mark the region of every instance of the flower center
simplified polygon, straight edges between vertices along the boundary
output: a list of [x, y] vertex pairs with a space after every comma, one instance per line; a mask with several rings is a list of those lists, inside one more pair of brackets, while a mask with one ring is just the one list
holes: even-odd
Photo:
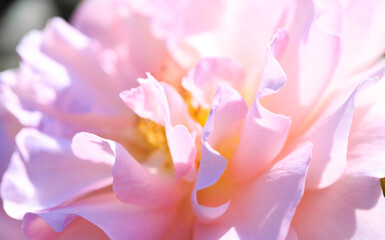
[[196, 107], [194, 107], [189, 101], [188, 107], [189, 105], [189, 112], [193, 119], [197, 122], [202, 126], [204, 126], [206, 122], [210, 112], [210, 109], [202, 107], [203, 106], [199, 105]]
[[172, 173], [174, 170], [172, 159], [168, 146], [166, 134], [164, 127], [150, 120], [146, 119], [140, 118], [138, 124], [138, 128], [145, 141], [147, 154], [142, 164], [149, 169], [150, 172], [157, 173], [157, 172]]
[[146, 141], [151, 147], [152, 149], [167, 150], [168, 148], [166, 135], [164, 127], [150, 120], [141, 118], [138, 123], [138, 127], [140, 131], [143, 135]]

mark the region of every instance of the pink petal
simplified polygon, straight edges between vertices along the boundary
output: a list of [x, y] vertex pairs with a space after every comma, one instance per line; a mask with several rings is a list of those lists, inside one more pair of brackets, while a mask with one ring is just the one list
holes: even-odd
[[90, 191], [104, 187], [111, 184], [112, 180], [111, 176], [112, 162], [95, 162], [84, 159], [80, 159], [74, 156], [71, 149], [71, 142], [66, 139], [56, 138], [39, 132], [33, 129], [22, 129], [16, 137], [16, 144], [17, 148], [11, 160], [9, 167], [3, 177], [1, 188], [1, 195], [3, 199], [5, 211], [11, 216], [15, 218], [20, 218], [28, 211], [34, 211], [57, 206], [59, 204], [73, 199], [78, 196]]
[[[132, 81], [126, 81], [125, 85], [121, 86], [119, 82], [120, 76], [113, 76], [103, 68], [103, 64], [98, 60], [102, 58], [103, 52], [99, 45], [60, 18], [54, 18], [48, 23], [42, 33], [34, 32], [23, 39], [22, 43], [18, 47], [18, 52], [22, 59], [25, 67], [35, 73], [37, 79], [38, 87], [34, 86], [37, 89], [41, 88], [53, 91], [49, 88], [55, 88], [53, 103], [56, 109], [66, 112], [82, 112], [95, 111], [99, 113], [113, 113], [125, 109], [117, 94], [123, 89], [137, 85], [135, 77]], [[89, 101], [82, 101], [86, 96]], [[38, 92], [44, 94], [44, 89]], [[111, 96], [102, 98], [99, 96]], [[59, 84], [52, 80], [55, 79]], [[60, 44], [60, 48], [56, 47]]]
[[206, 188], [215, 184], [219, 179], [222, 175], [227, 165], [226, 159], [221, 156], [218, 152], [211, 148], [207, 142], [202, 142], [202, 152], [201, 161], [195, 186], [191, 196], [192, 203], [192, 207], [194, 211], [195, 215], [199, 221], [206, 223], [212, 222], [224, 214], [227, 210], [231, 201], [216, 207], [210, 207], [204, 206], [198, 203], [197, 194], [198, 191]]
[[218, 239], [229, 234], [236, 234], [238, 239], [283, 239], [287, 236], [292, 218], [303, 193], [306, 173], [311, 156], [311, 144], [307, 143], [294, 151], [274, 165], [273, 168], [266, 172], [258, 178], [245, 185], [238, 187], [235, 191], [228, 210], [224, 215], [211, 224], [197, 222], [194, 231], [194, 237], [197, 239]]
[[181, 238], [192, 239], [193, 231], [192, 233], [192, 228], [193, 224], [196, 220], [192, 211], [190, 199], [186, 198], [182, 202], [179, 207], [178, 214], [175, 218], [173, 223], [170, 226], [167, 233], [166, 234], [163, 239], [172, 240], [180, 240]]
[[[206, 129], [203, 133], [204, 137], [214, 149], [218, 150], [223, 155], [227, 158], [230, 158], [237, 145], [236, 139], [241, 131], [242, 125], [248, 110], [247, 104], [239, 93], [228, 85], [222, 84], [218, 84], [217, 89], [212, 101], [212, 109], [210, 115], [210, 121], [207, 119], [205, 127]], [[224, 129], [231, 129], [231, 131], [224, 131]]]
[[333, 112], [329, 113], [327, 112], [320, 116], [317, 120], [308, 130], [304, 135], [302, 139], [310, 141], [314, 144], [313, 155], [309, 168], [309, 173], [307, 177], [306, 184], [306, 189], [313, 189], [327, 187], [336, 181], [343, 173], [346, 167], [346, 158], [348, 141], [355, 105], [354, 100], [357, 90], [357, 88], [345, 101], [342, 105]]
[[[216, 184], [221, 177], [227, 165], [227, 161], [221, 154], [231, 159], [232, 152], [236, 146], [234, 142], [241, 129], [243, 121], [247, 112], [247, 106], [240, 94], [229, 86], [223, 84], [219, 84], [212, 101], [212, 108], [203, 130], [202, 137], [202, 155], [196, 184], [192, 196], [193, 209], [198, 219], [203, 222], [209, 222], [214, 220], [224, 214], [228, 207], [229, 202], [216, 207], [210, 207], [204, 206], [198, 203], [197, 192]], [[223, 131], [223, 129], [232, 129], [232, 131]]]
[[91, 133], [82, 132], [75, 135], [72, 142], [71, 147], [74, 155], [78, 158], [91, 161], [97, 163], [103, 163], [109, 165], [114, 165], [114, 154], [111, 148], [112, 142], [101, 138]]
[[177, 207], [173, 206], [168, 208], [154, 209], [142, 208], [120, 202], [115, 197], [113, 193], [102, 193], [95, 196], [91, 196], [75, 202], [70, 205], [42, 212], [26, 214], [24, 218], [24, 231], [27, 236], [31, 235], [39, 231], [40, 224], [34, 224], [41, 218], [45, 221], [57, 232], [62, 232], [71, 221], [78, 217], [84, 218], [104, 231], [107, 236], [112, 239], [160, 239], [166, 232], [168, 227], [172, 222], [177, 212]]
[[305, 192], [300, 204], [298, 207], [292, 224], [296, 231], [299, 239], [382, 239], [384, 236], [383, 230], [385, 226], [385, 222], [380, 220], [384, 212], [384, 200], [378, 178], [362, 175], [358, 170], [344, 175], [334, 184], [327, 188], [315, 191]]
[[[220, 11], [223, 3], [219, 0], [214, 0], [209, 2], [202, 0], [190, 0], [182, 2], [176, 1], [163, 1], [145, 0], [143, 1], [132, 1], [132, 5], [135, 10], [149, 17], [152, 21], [154, 31], [158, 36], [165, 37], [185, 35], [206, 31], [216, 25], [220, 16]], [[199, 13], [200, 17], [198, 19], [194, 13]], [[218, 10], [213, 13], [212, 9]]]
[[381, 24], [384, 20], [384, 15], [382, 14], [385, 9], [385, 3], [381, 1], [372, 0], [364, 2], [352, 0], [350, 1], [341, 1], [342, 3], [341, 15], [344, 22], [343, 27], [340, 33], [344, 40], [343, 53], [341, 57], [341, 63], [338, 70], [338, 75], [342, 80], [345, 77], [369, 67], [380, 58], [385, 49], [385, 35]]
[[116, 157], [112, 173], [114, 178], [113, 183], [113, 189], [119, 199], [120, 200], [127, 203], [152, 208], [167, 206], [174, 204], [180, 200], [185, 196], [186, 192], [184, 188], [188, 189], [188, 185], [176, 181], [174, 177], [162, 172], [153, 173], [144, 167], [133, 158], [121, 145], [116, 143], [115, 147]]
[[[0, 208], [0, 237], [1, 239], [5, 239], [20, 240], [25, 239], [25, 236], [23, 235], [21, 227], [22, 223], [21, 221], [16, 221], [18, 220], [13, 219], [6, 214], [2, 208]], [[0, 198], [0, 205], [2, 205], [2, 202]]]
[[[168, 51], [165, 43], [153, 34], [151, 21], [146, 16], [142, 16], [135, 7], [131, 6], [136, 4], [136, 1], [118, 1], [93, 0], [89, 1], [83, 1], [75, 13], [72, 19], [73, 25], [94, 41], [99, 43], [102, 49], [102, 53], [98, 58], [102, 67], [111, 74], [113, 79], [120, 87], [120, 91], [137, 86], [136, 78], [145, 77], [145, 72], [151, 72], [159, 79], [164, 75], [162, 79], [171, 82], [179, 82], [181, 68], [174, 62]], [[100, 12], [96, 16], [95, 12]], [[157, 13], [161, 10], [156, 9]]]
[[76, 218], [69, 222], [65, 229], [61, 232], [57, 232], [45, 221], [41, 218], [36, 217], [33, 221], [26, 224], [24, 222], [24, 227], [23, 229], [27, 234], [28, 239], [43, 240], [59, 239], [62, 240], [79, 240], [84, 239], [84, 235], [88, 238], [99, 240], [105, 239], [109, 239], [103, 231], [99, 228], [93, 224], [83, 218]]
[[254, 102], [247, 115], [243, 125], [238, 146], [236, 150], [233, 158], [230, 164], [232, 177], [237, 181], [246, 181], [251, 179], [262, 172], [275, 158], [281, 150], [286, 140], [291, 123], [290, 119], [282, 115], [273, 113], [267, 110], [258, 102], [267, 95], [273, 94], [279, 90], [285, 82], [286, 76], [279, 64], [275, 59], [274, 54], [279, 54], [281, 46], [285, 44], [286, 31], [278, 31], [269, 48], [262, 77], [260, 89]]
[[385, 151], [384, 147], [385, 141], [384, 137], [385, 129], [383, 122], [385, 121], [385, 111], [384, 107], [385, 99], [384, 95], [385, 87], [385, 80], [383, 77], [378, 83], [367, 89], [358, 93], [356, 100], [357, 106], [354, 115], [349, 137], [348, 152], [348, 163], [354, 164], [359, 171], [366, 175], [367, 175], [379, 178], [385, 177], [385, 167], [384, 163], [385, 159]]
[[[173, 119], [171, 119], [170, 108], [163, 86], [149, 74], [147, 79], [139, 79], [141, 86], [122, 93], [121, 92], [121, 97], [131, 109], [141, 117], [150, 119], [155, 122], [165, 127], [166, 131], [166, 135], [170, 152], [174, 163], [175, 172], [177, 179], [184, 178], [189, 181], [195, 178], [195, 162], [196, 149], [193, 136], [189, 132], [187, 128], [183, 125], [172, 126]], [[180, 101], [182, 99], [174, 98]], [[168, 88], [168, 93], [171, 93]], [[174, 113], [173, 116], [177, 116]], [[188, 119], [187, 117], [183, 119]]]
[[[283, 53], [278, 59], [283, 69], [287, 75], [287, 82], [278, 93], [265, 98], [262, 102], [264, 106], [274, 112], [278, 112], [284, 115], [292, 118], [293, 124], [292, 128], [298, 128], [314, 107], [314, 105], [322, 95], [329, 84], [334, 73], [339, 59], [340, 47], [340, 37], [323, 31], [317, 24], [317, 19], [312, 20], [308, 15], [307, 19], [296, 22], [306, 26], [298, 26], [291, 31], [290, 39]], [[282, 104], [287, 102], [291, 104]]]
[[182, 83], [183, 87], [193, 95], [194, 99], [199, 102], [202, 106], [210, 105], [212, 98], [215, 93], [217, 84], [224, 83], [230, 86], [236, 90], [240, 92], [244, 86], [245, 74], [241, 66], [234, 60], [230, 58], [202, 58], [199, 62], [195, 68], [189, 72], [189, 75], [183, 79]]

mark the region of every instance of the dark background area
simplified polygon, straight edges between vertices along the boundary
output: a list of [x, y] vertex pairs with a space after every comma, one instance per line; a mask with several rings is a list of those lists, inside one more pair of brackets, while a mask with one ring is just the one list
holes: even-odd
[[36, 30], [43, 29], [49, 19], [55, 16], [60, 16], [68, 21], [80, 0], [0, 0], [0, 71], [17, 67], [19, 63], [19, 60], [15, 48], [25, 34], [32, 30]]

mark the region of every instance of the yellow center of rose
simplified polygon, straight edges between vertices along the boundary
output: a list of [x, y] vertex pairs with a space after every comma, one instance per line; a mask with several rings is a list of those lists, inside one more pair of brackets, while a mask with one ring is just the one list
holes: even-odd
[[138, 127], [141, 133], [143, 133], [144, 137], [146, 141], [153, 149], [166, 150], [168, 149], [167, 140], [166, 136], [165, 129], [164, 127], [150, 120], [141, 118], [138, 123]]
[[208, 108], [204, 107], [199, 104], [194, 102], [193, 98], [190, 93], [185, 90], [182, 90], [181, 94], [183, 97], [188, 106], [188, 110], [191, 117], [202, 126], [204, 126], [206, 122], [210, 112], [210, 108]]
[[146, 119], [140, 118], [137, 125], [142, 137], [144, 138], [146, 149], [144, 150], [146, 156], [142, 162], [141, 160], [143, 166], [147, 167], [150, 172], [157, 173], [158, 171], [172, 173], [174, 169], [172, 160], [170, 152], [168, 146], [166, 134], [164, 127], [150, 120]]

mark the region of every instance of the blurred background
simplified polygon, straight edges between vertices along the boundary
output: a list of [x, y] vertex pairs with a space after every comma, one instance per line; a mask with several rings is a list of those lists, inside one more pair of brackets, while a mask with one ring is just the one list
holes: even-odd
[[43, 29], [47, 21], [54, 16], [60, 16], [68, 21], [70, 18], [74, 9], [81, 0], [0, 0], [0, 71], [3, 71], [7, 69], [18, 67], [19, 60], [15, 49], [22, 37], [28, 32], [35, 29]]

